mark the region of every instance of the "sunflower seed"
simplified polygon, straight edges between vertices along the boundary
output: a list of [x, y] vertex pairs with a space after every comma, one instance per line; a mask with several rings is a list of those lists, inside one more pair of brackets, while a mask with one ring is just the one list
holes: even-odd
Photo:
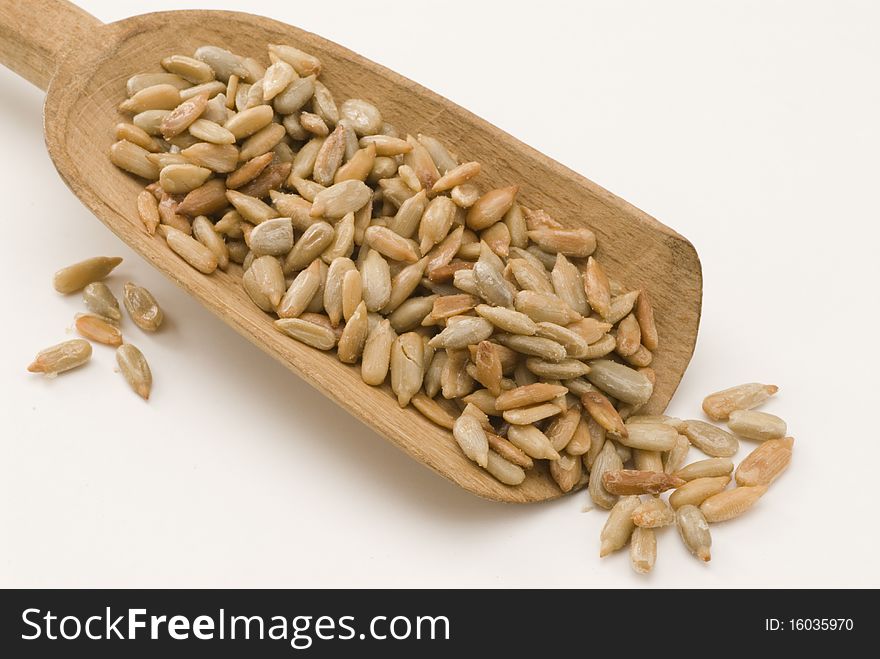
[[[190, 163], [189, 167], [196, 166], [208, 170], [208, 172], [227, 173], [231, 172], [235, 169], [240, 157], [239, 150], [232, 144], [212, 144], [201, 142], [185, 148], [180, 153]], [[197, 188], [191, 186], [198, 179], [196, 170], [190, 169], [182, 173], [188, 176], [181, 181], [169, 180], [173, 185], [182, 188], [179, 192], [184, 193]], [[166, 187], [160, 172], [160, 182], [169, 193], [177, 193], [177, 190]], [[198, 172], [199, 176], [204, 177], [204, 172]], [[167, 171], [164, 180], [169, 179]], [[183, 177], [175, 171], [179, 179]], [[169, 168], [165, 167], [162, 171]]]
[[491, 474], [498, 480], [503, 483], [509, 485], [520, 485], [525, 479], [525, 473], [522, 468], [502, 457], [494, 451], [488, 451], [485, 468]]
[[558, 460], [552, 460], [550, 463], [550, 470], [551, 476], [557, 484], [562, 492], [567, 493], [579, 484], [583, 476], [583, 467], [582, 462], [579, 457], [574, 457], [567, 454], [562, 454]]
[[251, 232], [250, 241], [250, 247], [256, 256], [262, 256], [266, 255], [279, 256], [286, 254], [293, 248], [294, 236], [291, 218], [275, 218], [258, 224]]
[[580, 406], [573, 405], [561, 414], [553, 418], [547, 427], [545, 433], [550, 441], [554, 449], [558, 451], [566, 449], [572, 439], [581, 419], [581, 411]]
[[596, 505], [606, 509], [611, 509], [618, 497], [607, 492], [602, 481], [605, 472], [623, 469], [623, 463], [612, 442], [605, 440], [590, 463], [589, 458], [592, 451], [587, 454], [588, 459], [586, 464], [591, 468], [588, 488], [591, 498]]
[[639, 505], [633, 512], [632, 516], [634, 524], [638, 527], [643, 528], [658, 528], [670, 525], [675, 523], [675, 512], [666, 502], [658, 497], [651, 497]]
[[115, 267], [123, 261], [121, 257], [93, 257], [64, 268], [56, 272], [53, 279], [53, 285], [56, 291], [63, 294], [69, 294], [80, 290], [92, 283], [103, 279], [109, 275]]
[[164, 314], [153, 296], [148, 290], [131, 282], [126, 282], [123, 291], [123, 302], [126, 309], [133, 322], [142, 330], [152, 332], [156, 331], [161, 325], [164, 318]]
[[50, 347], [39, 352], [32, 363], [27, 368], [28, 372], [41, 373], [48, 377], [53, 378], [60, 373], [79, 367], [89, 361], [92, 353], [91, 343], [83, 339], [72, 339]]
[[[271, 151], [275, 146], [279, 144], [286, 134], [285, 128], [282, 125], [274, 123], [269, 124], [255, 132], [242, 143], [237, 161], [246, 161]], [[228, 171], [234, 170], [234, 164], [233, 166]]]
[[769, 486], [788, 466], [791, 460], [794, 440], [791, 436], [780, 439], [771, 439], [764, 442], [747, 456], [738, 466], [735, 473], [736, 483], [740, 486]]
[[525, 425], [536, 423], [544, 419], [560, 414], [560, 410], [558, 406], [552, 403], [544, 403], [525, 407], [519, 407], [504, 411], [502, 415], [505, 421], [512, 424]]
[[[607, 431], [612, 433], [618, 437], [625, 437], [628, 433], [628, 429], [607, 397], [597, 392], [585, 392], [580, 398], [585, 409], [595, 421]], [[637, 446], [637, 448], [646, 448], [650, 450], [654, 450], [654, 446]]]
[[579, 414], [578, 422], [570, 440], [565, 448], [566, 453], [575, 456], [583, 456], [590, 450], [592, 443], [592, 438], [590, 430], [590, 419], [583, 414]]
[[208, 94], [202, 93], [185, 100], [162, 119], [159, 129], [163, 137], [167, 140], [184, 132], [194, 121], [200, 117], [205, 110], [208, 100]]
[[734, 433], [746, 438], [761, 441], [772, 439], [779, 439], [785, 436], [787, 430], [785, 421], [779, 417], [768, 413], [749, 410], [734, 410], [729, 414], [728, 426]]
[[[641, 503], [637, 496], [627, 496], [619, 499], [612, 507], [600, 536], [600, 557], [606, 556], [622, 548], [628, 543], [635, 528], [632, 519], [633, 512]], [[595, 476], [591, 475], [591, 483]]]
[[724, 476], [696, 478], [687, 482], [670, 495], [669, 500], [670, 504], [675, 510], [685, 505], [693, 505], [698, 506], [709, 497], [724, 491], [731, 479], [729, 475]]
[[679, 534], [688, 550], [695, 556], [706, 563], [710, 560], [711, 537], [707, 521], [700, 509], [692, 505], [683, 505], [676, 513], [676, 521]]
[[480, 317], [461, 317], [460, 322], [448, 325], [442, 332], [433, 337], [429, 343], [430, 347], [452, 349], [463, 348], [480, 342], [489, 338], [493, 330], [492, 324]]
[[467, 457], [482, 467], [487, 467], [489, 451], [488, 439], [485, 431], [477, 418], [468, 414], [462, 414], [455, 422], [453, 428], [453, 436]]
[[115, 137], [117, 141], [127, 141], [136, 145], [151, 153], [159, 153], [162, 149], [160, 144], [144, 130], [132, 124], [122, 123], [118, 123], [115, 128]]
[[663, 462], [665, 473], [673, 473], [678, 476], [678, 471], [686, 461], [690, 448], [690, 442], [686, 436], [678, 434], [673, 446], [664, 456]]
[[272, 256], [256, 257], [245, 271], [242, 280], [243, 287], [250, 298], [260, 309], [269, 313], [274, 312], [285, 292], [285, 282], [283, 270], [277, 258]]
[[138, 196], [137, 200], [138, 214], [144, 224], [144, 227], [151, 236], [156, 233], [156, 229], [159, 225], [159, 203], [153, 195], [147, 190], [143, 190]]
[[636, 527], [632, 532], [630, 548], [630, 554], [631, 564], [635, 572], [641, 574], [647, 574], [652, 570], [656, 561], [656, 554], [657, 548], [655, 532], [650, 528]]
[[591, 383], [621, 401], [635, 405], [642, 405], [647, 402], [653, 392], [653, 386], [644, 374], [623, 365], [607, 360], [593, 361], [590, 365], [591, 371], [586, 377]]
[[194, 53], [195, 58], [207, 64], [213, 71], [218, 79], [225, 81], [233, 75], [244, 77], [248, 76], [248, 72], [242, 63], [242, 58], [225, 49], [211, 45], [203, 45], [196, 49]]
[[704, 399], [702, 407], [705, 413], [714, 420], [726, 420], [732, 411], [751, 409], [761, 404], [778, 391], [778, 387], [774, 385], [766, 385], [758, 383], [749, 383], [727, 389], [711, 394]]
[[85, 338], [93, 341], [107, 345], [117, 346], [122, 343], [122, 336], [118, 327], [114, 322], [96, 314], [89, 313], [83, 314], [76, 314], [75, 321], [75, 327], [78, 333]]
[[259, 105], [246, 109], [234, 115], [224, 124], [224, 128], [233, 134], [238, 141], [251, 136], [267, 126], [272, 122], [274, 115], [272, 106], [267, 105]]
[[527, 357], [526, 362], [527, 369], [539, 377], [554, 380], [566, 380], [580, 377], [590, 371], [590, 367], [586, 364], [580, 361], [573, 359], [564, 359], [557, 362], [546, 361], [536, 357]]
[[175, 74], [162, 72], [164, 73], [145, 73], [137, 74], [128, 79], [126, 86], [126, 91], [128, 96], [132, 96], [143, 89], [160, 84], [169, 84], [175, 86], [178, 90], [188, 88], [192, 83]]
[[555, 295], [547, 294], [529, 290], [523, 290], [516, 293], [514, 303], [516, 310], [526, 314], [536, 322], [544, 321], [562, 325], [573, 323], [581, 319], [580, 315]]
[[683, 480], [661, 472], [631, 470], [624, 469], [613, 471], [607, 471], [602, 475], [604, 488], [611, 494], [623, 495], [644, 494], [659, 494], [669, 489], [676, 488], [684, 484]]
[[692, 463], [674, 472], [674, 475], [686, 481], [691, 481], [696, 479], [714, 477], [728, 476], [733, 470], [733, 462], [728, 458], [709, 458]]
[[119, 168], [146, 179], [151, 180], [158, 180], [159, 168], [148, 158], [149, 152], [140, 146], [124, 140], [114, 142], [110, 149], [110, 158], [112, 163]]
[[346, 323], [338, 343], [337, 356], [340, 361], [351, 364], [356, 363], [362, 354], [369, 330], [368, 312], [364, 302], [360, 302], [351, 316]]
[[677, 441], [678, 435], [674, 428], [664, 424], [642, 423], [638, 424], [626, 424], [627, 434], [618, 438], [621, 443], [632, 448], [653, 451], [669, 451], [674, 447]]
[[303, 270], [296, 276], [285, 294], [277, 306], [277, 312], [280, 318], [294, 318], [302, 314], [318, 291], [321, 280], [321, 261], [317, 259], [311, 263], [309, 267]]
[[654, 472], [664, 472], [661, 452], [655, 451], [651, 451], [640, 449], [633, 449], [633, 462], [636, 470]]
[[283, 266], [286, 275], [306, 267], [317, 258], [328, 248], [333, 241], [335, 232], [332, 226], [325, 222], [314, 222], [295, 243], [293, 248], [286, 257]]
[[466, 220], [467, 227], [476, 231], [485, 229], [497, 222], [507, 213], [513, 203], [518, 191], [518, 185], [492, 190], [483, 195], [469, 208]]
[[565, 387], [559, 385], [555, 385], [544, 383], [536, 383], [528, 385], [522, 386], [500, 393], [496, 400], [496, 406], [498, 410], [508, 410], [550, 401], [557, 397], [566, 393]]
[[386, 379], [389, 369], [392, 347], [398, 336], [388, 320], [384, 319], [375, 326], [369, 334], [366, 341], [362, 357], [361, 373], [363, 381], [370, 385], [377, 386], [382, 384]]
[[736, 453], [739, 447], [739, 442], [735, 436], [717, 427], [705, 422], [697, 420], [687, 420], [684, 433], [693, 445], [706, 454], [713, 457], [731, 457]]
[[215, 144], [222, 145], [227, 145], [234, 144], [236, 140], [235, 136], [228, 130], [214, 122], [201, 118], [194, 121], [189, 127], [190, 134], [201, 140]]
[[180, 91], [176, 86], [164, 83], [160, 83], [141, 89], [120, 104], [119, 111], [135, 114], [150, 110], [172, 110], [180, 104]]
[[321, 350], [329, 350], [335, 347], [337, 339], [332, 329], [300, 318], [282, 318], [274, 321], [275, 326], [286, 335], [314, 348]]
[[320, 73], [321, 69], [321, 61], [316, 57], [292, 46], [279, 44], [268, 44], [268, 51], [279, 59], [290, 64], [300, 76], [316, 75]]
[[94, 282], [85, 286], [83, 290], [83, 299], [86, 306], [92, 313], [118, 323], [121, 319], [119, 304], [117, 300], [107, 285], [102, 282]]
[[149, 399], [152, 385], [152, 374], [149, 366], [144, 356], [140, 350], [131, 344], [121, 344], [116, 351], [116, 358], [120, 371], [133, 390], [145, 400]]
[[480, 189], [474, 184], [469, 182], [454, 187], [450, 192], [450, 196], [459, 208], [468, 209], [472, 207], [481, 196]]
[[566, 358], [566, 352], [565, 348], [556, 342], [550, 339], [537, 336], [527, 336], [512, 334], [498, 334], [497, 339], [501, 344], [522, 354], [538, 357], [551, 362], [559, 362]]
[[217, 257], [209, 248], [183, 232], [171, 227], [164, 227], [165, 238], [169, 247], [185, 261], [194, 268], [205, 274], [210, 274], [216, 270], [218, 263]]
[[700, 506], [700, 510], [708, 522], [712, 523], [730, 520], [741, 515], [754, 505], [757, 501], [767, 490], [766, 486], [760, 485], [758, 486], [742, 486], [710, 496]]
[[511, 425], [508, 431], [507, 439], [515, 446], [531, 457], [537, 459], [543, 459], [556, 460], [560, 458], [559, 454], [552, 446], [546, 435], [533, 425]]
[[346, 272], [343, 277], [342, 288], [342, 311], [343, 317], [347, 322], [354, 314], [358, 305], [363, 301], [363, 296], [362, 275], [357, 269]]

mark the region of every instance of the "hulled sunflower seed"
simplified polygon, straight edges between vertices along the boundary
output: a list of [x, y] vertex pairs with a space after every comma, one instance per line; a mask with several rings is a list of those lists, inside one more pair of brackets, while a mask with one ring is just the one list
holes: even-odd
[[660, 472], [632, 470], [623, 469], [615, 471], [607, 471], [602, 475], [604, 488], [611, 494], [623, 495], [644, 494], [659, 494], [669, 489], [680, 487], [686, 482], [674, 476]]
[[553, 362], [541, 359], [537, 357], [528, 357], [526, 360], [526, 365], [529, 371], [542, 378], [553, 380], [567, 380], [580, 377], [590, 372], [590, 366], [581, 361], [573, 359], [564, 359], [557, 362]]
[[747, 456], [738, 466], [735, 473], [736, 484], [740, 486], [769, 486], [788, 466], [791, 460], [794, 440], [791, 436], [780, 439], [771, 439], [764, 442]]
[[690, 481], [701, 478], [727, 476], [733, 471], [733, 461], [729, 458], [722, 457], [718, 458], [709, 458], [695, 462], [675, 471], [674, 475], [686, 481]]
[[623, 365], [607, 360], [591, 362], [591, 370], [587, 377], [590, 382], [619, 400], [635, 405], [642, 405], [647, 402], [653, 392], [653, 386], [644, 374]]
[[272, 313], [280, 302], [282, 297], [285, 293], [285, 279], [281, 265], [276, 257], [270, 256], [256, 257], [245, 271], [242, 278], [243, 287], [250, 298], [260, 309], [268, 313]]
[[502, 415], [505, 421], [512, 424], [523, 425], [533, 424], [553, 416], [560, 414], [560, 409], [555, 403], [544, 403], [525, 407], [520, 407], [504, 411]]
[[641, 503], [633, 512], [632, 518], [635, 525], [642, 528], [657, 528], [667, 526], [675, 523], [675, 513], [668, 503], [658, 497], [652, 497]]
[[559, 454], [552, 446], [546, 435], [533, 425], [511, 425], [508, 431], [507, 439], [518, 448], [532, 458], [555, 460], [559, 459]]
[[778, 387], [774, 385], [767, 385], [759, 383], [750, 383], [737, 386], [711, 394], [704, 399], [702, 406], [705, 413], [714, 420], [718, 421], [728, 419], [730, 413], [736, 410], [746, 410], [756, 407], [764, 402], [778, 391]]
[[574, 457], [567, 454], [562, 454], [558, 460], [552, 460], [550, 463], [550, 470], [551, 476], [557, 484], [562, 492], [567, 493], [571, 491], [581, 482], [583, 475], [583, 467], [582, 462], [579, 457]]
[[293, 226], [290, 218], [274, 218], [261, 223], [255, 226], [250, 235], [250, 247], [256, 256], [272, 255], [277, 256], [285, 255], [292, 249], [294, 242]]
[[391, 388], [396, 395], [400, 406], [405, 407], [422, 386], [424, 374], [424, 346], [421, 336], [413, 331], [395, 338], [392, 344], [390, 358]]
[[274, 321], [274, 325], [284, 334], [300, 342], [320, 350], [329, 350], [335, 347], [337, 340], [334, 331], [330, 328], [299, 318], [282, 318]]
[[622, 548], [628, 543], [635, 528], [632, 519], [633, 511], [641, 504], [638, 496], [627, 496], [619, 499], [612, 507], [600, 536], [600, 557], [606, 556]]
[[[625, 437], [629, 432], [627, 427], [617, 411], [606, 397], [600, 393], [596, 392], [585, 392], [581, 397], [581, 401], [585, 409], [594, 420], [608, 432], [612, 433], [617, 437]], [[654, 446], [646, 446], [640, 445], [635, 448], [645, 448], [649, 450], [664, 450], [662, 449], [655, 449]]]
[[118, 323], [121, 319], [121, 314], [118, 301], [107, 285], [102, 282], [92, 282], [84, 287], [83, 292], [83, 300], [88, 310], [97, 315]]
[[218, 267], [223, 270], [227, 268], [229, 260], [229, 252], [225, 242], [221, 236], [216, 232], [214, 226], [206, 216], [198, 216], [193, 220], [192, 227], [193, 236], [203, 245], [213, 253], [217, 261]]
[[612, 442], [605, 441], [591, 463], [587, 463], [590, 468], [590, 479], [588, 485], [588, 491], [594, 503], [602, 508], [611, 509], [619, 497], [608, 492], [605, 488], [603, 482], [604, 473], [608, 471], [616, 471], [623, 468], [623, 463]]
[[676, 513], [676, 522], [680, 537], [690, 552], [705, 563], [711, 559], [711, 536], [706, 518], [698, 508], [692, 505], [683, 505]]
[[766, 491], [766, 486], [760, 485], [758, 486], [742, 486], [716, 494], [704, 500], [700, 506], [700, 510], [708, 522], [713, 523], [729, 520], [739, 516], [751, 508]]
[[518, 185], [492, 190], [483, 195], [469, 208], [466, 220], [467, 227], [476, 231], [485, 229], [497, 222], [505, 215], [512, 205], [518, 192]]
[[397, 336], [389, 321], [385, 319], [377, 324], [369, 333], [366, 341], [362, 357], [361, 372], [362, 378], [365, 383], [375, 386], [381, 385], [385, 380], [389, 371], [392, 348]]
[[205, 274], [211, 274], [218, 266], [217, 256], [207, 247], [190, 236], [172, 227], [164, 227], [165, 238], [169, 247], [185, 261], [195, 269]]
[[153, 332], [159, 329], [164, 318], [164, 314], [153, 296], [147, 289], [130, 282], [125, 282], [123, 290], [123, 302], [126, 309], [133, 322], [144, 331]]
[[691, 445], [689, 439], [679, 433], [672, 448], [663, 457], [664, 473], [674, 473], [678, 476], [677, 472], [684, 464], [687, 459]]
[[669, 500], [670, 504], [675, 510], [685, 505], [693, 505], [698, 506], [709, 497], [724, 491], [730, 481], [730, 475], [725, 476], [697, 478], [687, 482], [670, 495]]
[[337, 356], [340, 361], [352, 364], [357, 362], [361, 355], [369, 332], [369, 321], [367, 308], [364, 302], [360, 302], [351, 316], [347, 321], [338, 342]]
[[121, 344], [116, 351], [116, 358], [120, 371], [133, 390], [145, 400], [149, 399], [152, 385], [152, 374], [149, 366], [142, 352], [132, 344]]
[[739, 447], [739, 442], [735, 436], [706, 422], [697, 420], [687, 420], [684, 433], [693, 445], [706, 454], [713, 457], [730, 457], [736, 454]]
[[735, 410], [730, 413], [727, 426], [736, 434], [746, 438], [761, 441], [772, 439], [779, 439], [785, 436], [787, 428], [784, 420], [777, 416], [768, 413], [749, 410]]
[[285, 274], [290, 274], [306, 267], [321, 255], [332, 244], [335, 234], [335, 230], [329, 223], [319, 221], [309, 226], [295, 243], [293, 248], [285, 258], [283, 266]]
[[483, 467], [487, 466], [489, 451], [489, 447], [487, 435], [480, 422], [475, 416], [468, 414], [462, 414], [456, 420], [453, 427], [453, 436], [465, 455], [474, 462]]
[[642, 574], [647, 574], [652, 570], [656, 561], [657, 546], [655, 533], [652, 528], [637, 527], [632, 532], [630, 547], [630, 554], [631, 564], [635, 572]]
[[475, 345], [491, 336], [493, 329], [492, 324], [480, 317], [461, 317], [460, 321], [449, 325], [441, 332], [433, 337], [429, 343], [430, 347], [453, 349], [464, 348], [470, 345]]
[[321, 270], [322, 262], [316, 258], [309, 267], [299, 272], [287, 290], [277, 307], [277, 312], [280, 318], [291, 318], [298, 317], [308, 308], [309, 304], [318, 291], [321, 283]]
[[53, 285], [56, 291], [63, 294], [68, 294], [81, 290], [91, 283], [104, 279], [123, 261], [121, 257], [93, 257], [64, 268], [56, 272], [53, 279]]
[[581, 319], [580, 315], [555, 295], [539, 293], [535, 291], [521, 290], [515, 294], [514, 305], [516, 310], [526, 314], [536, 322], [549, 322], [561, 325], [573, 323]]
[[525, 479], [525, 473], [522, 468], [501, 456], [494, 451], [490, 450], [486, 457], [486, 470], [502, 483], [509, 485], [520, 485]]
[[105, 345], [118, 346], [122, 344], [122, 334], [118, 327], [111, 321], [101, 316], [94, 314], [77, 314], [75, 318], [75, 326], [78, 333], [85, 338]]
[[48, 377], [53, 378], [59, 374], [76, 368], [88, 362], [92, 353], [91, 343], [83, 339], [72, 339], [50, 347], [39, 352], [33, 361], [27, 368], [28, 372], [44, 374]]

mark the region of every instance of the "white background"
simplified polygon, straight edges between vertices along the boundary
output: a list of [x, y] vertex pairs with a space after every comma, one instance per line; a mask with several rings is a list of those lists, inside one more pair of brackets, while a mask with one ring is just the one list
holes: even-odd
[[[692, 240], [701, 255], [705, 281], [703, 320], [695, 357], [669, 412], [694, 417], [704, 394], [743, 381], [773, 382], [782, 390], [767, 409], [784, 417], [797, 441], [793, 465], [748, 516], [714, 527], [713, 561], [706, 567], [685, 553], [673, 529], [660, 533], [658, 566], [648, 578], [631, 573], [626, 552], [599, 561], [598, 536], [605, 514], [584, 511], [585, 492], [549, 504], [515, 507], [479, 500], [413, 462], [242, 339], [142, 262], [84, 209], [61, 182], [44, 150], [40, 123], [41, 92], [0, 68], [4, 248], [0, 268], [4, 291], [0, 374], [0, 586], [880, 586], [876, 513], [878, 362], [878, 155], [880, 148], [878, 5], [870, 2], [570, 2], [514, 3], [385, 1], [368, 11], [363, 2], [305, 3], [208, 1], [189, 7], [249, 9], [323, 35], [434, 89], [644, 209]], [[34, 352], [67, 337], [80, 296], [59, 297], [50, 286], [56, 268], [95, 254], [119, 254], [127, 259], [109, 282], [117, 291], [126, 278], [148, 285], [165, 308], [168, 322], [155, 337], [126, 324], [127, 338], [141, 347], [154, 367], [154, 394], [148, 405], [135, 396], [114, 370], [113, 350], [97, 345], [91, 365], [51, 381], [24, 372]], [[180, 3], [82, 0], [81, 5], [105, 22]]]

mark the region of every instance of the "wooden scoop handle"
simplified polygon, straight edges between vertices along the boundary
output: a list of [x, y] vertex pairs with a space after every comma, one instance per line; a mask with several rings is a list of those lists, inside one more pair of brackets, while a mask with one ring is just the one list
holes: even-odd
[[94, 29], [101, 25], [100, 21], [75, 5], [65, 0], [0, 0], [0, 62], [41, 89], [46, 90], [60, 60], [60, 56], [69, 43], [74, 47], [78, 43], [94, 37]]

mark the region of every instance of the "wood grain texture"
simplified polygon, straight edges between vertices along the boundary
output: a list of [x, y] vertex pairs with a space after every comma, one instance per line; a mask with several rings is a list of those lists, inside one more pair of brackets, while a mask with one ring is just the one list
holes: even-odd
[[436, 427], [411, 408], [401, 410], [385, 388], [372, 388], [362, 383], [357, 369], [338, 362], [334, 356], [308, 348], [276, 332], [269, 317], [255, 307], [243, 292], [235, 272], [200, 275], [174, 255], [160, 238], [147, 236], [137, 218], [134, 199], [144, 184], [114, 168], [107, 157], [127, 77], [142, 70], [159, 70], [158, 60], [173, 53], [189, 53], [204, 43], [221, 45], [241, 54], [265, 58], [265, 43], [291, 43], [317, 55], [325, 65], [322, 77], [338, 100], [360, 96], [378, 105], [387, 120], [414, 134], [422, 132], [438, 137], [465, 158], [483, 162], [482, 184], [521, 184], [520, 200], [529, 207], [543, 208], [565, 225], [589, 225], [599, 237], [598, 256], [611, 276], [632, 287], [646, 287], [654, 303], [661, 342], [653, 363], [659, 379], [647, 411], [657, 414], [664, 409], [677, 386], [694, 350], [701, 305], [701, 267], [695, 250], [687, 240], [629, 204], [461, 108], [413, 82], [320, 37], [268, 19], [232, 12], [183, 11], [148, 14], [97, 28], [64, 57], [48, 90], [45, 111], [46, 144], [60, 175], [86, 206], [127, 244], [241, 334], [413, 457], [471, 492], [490, 499], [514, 502], [530, 502], [557, 498], [561, 494], [544, 468], [534, 470], [519, 488], [504, 486], [464, 458], [448, 431]]

